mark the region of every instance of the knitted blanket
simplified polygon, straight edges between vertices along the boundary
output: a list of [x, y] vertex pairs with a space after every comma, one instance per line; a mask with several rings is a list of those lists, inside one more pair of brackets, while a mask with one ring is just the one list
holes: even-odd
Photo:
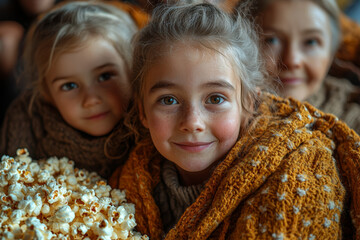
[[264, 99], [258, 109], [260, 113], [246, 134], [242, 136], [222, 162], [216, 168], [197, 199], [184, 213], [174, 228], [165, 236], [163, 231], [160, 213], [152, 195], [153, 190], [160, 180], [160, 157], [154, 157], [155, 147], [150, 143], [145, 141], [134, 149], [125, 165], [117, 170], [110, 180], [110, 186], [125, 189], [128, 201], [135, 203], [136, 210], [137, 230], [153, 239], [197, 239], [330, 239], [341, 238], [341, 218], [347, 193], [351, 203], [350, 210], [356, 233], [356, 239], [360, 239], [360, 137], [334, 116], [320, 111], [308, 104], [303, 104], [293, 99], [287, 100], [263, 93]]

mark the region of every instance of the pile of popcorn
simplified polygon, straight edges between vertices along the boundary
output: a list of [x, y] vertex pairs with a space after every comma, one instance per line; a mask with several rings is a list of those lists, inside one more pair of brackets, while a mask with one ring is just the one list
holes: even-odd
[[32, 161], [27, 149], [19, 149], [15, 158], [4, 155], [1, 160], [0, 167], [0, 239], [81, 239], [89, 240], [94, 239], [104, 240], [117, 239], [144, 240], [149, 238], [133, 230], [136, 225], [134, 216], [135, 210], [134, 205], [126, 202], [125, 193], [117, 189], [113, 189], [97, 174], [74, 168], [74, 162], [64, 158], [59, 159], [55, 157], [46, 160]]

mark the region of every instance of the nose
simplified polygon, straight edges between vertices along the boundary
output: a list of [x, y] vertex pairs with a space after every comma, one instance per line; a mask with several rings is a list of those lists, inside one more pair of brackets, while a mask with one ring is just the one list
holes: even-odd
[[204, 117], [205, 117], [201, 110], [198, 107], [192, 106], [188, 107], [184, 107], [186, 108], [182, 111], [182, 115], [180, 118], [180, 130], [184, 132], [194, 133], [195, 132], [200, 132], [204, 131], [205, 127]]
[[301, 49], [294, 43], [290, 43], [283, 49], [282, 58], [282, 67], [288, 69], [295, 69], [300, 67], [302, 63], [303, 59], [303, 55]]
[[88, 108], [98, 104], [102, 102], [99, 92], [97, 91], [95, 87], [89, 87], [85, 89], [83, 93], [83, 107]]

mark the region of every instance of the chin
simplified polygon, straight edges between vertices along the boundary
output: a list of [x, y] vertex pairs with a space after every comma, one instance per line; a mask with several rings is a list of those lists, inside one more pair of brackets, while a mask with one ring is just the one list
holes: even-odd
[[110, 133], [111, 132], [111, 128], [110, 130], [98, 131], [84, 131], [85, 133], [91, 136], [95, 137], [99, 137], [104, 136]]

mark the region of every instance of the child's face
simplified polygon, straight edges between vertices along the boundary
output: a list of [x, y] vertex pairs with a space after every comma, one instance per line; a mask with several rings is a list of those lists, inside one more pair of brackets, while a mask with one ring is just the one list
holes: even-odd
[[82, 47], [73, 51], [62, 54], [54, 62], [46, 76], [46, 83], [49, 93], [50, 100], [59, 111], [66, 122], [73, 127], [88, 134], [95, 136], [101, 136], [110, 132], [123, 116], [124, 109], [127, 107], [130, 96], [130, 85], [123, 68], [124, 64], [122, 59], [117, 52], [111, 43], [101, 38], [92, 38], [85, 43]]
[[199, 49], [193, 47], [177, 44], [170, 53], [162, 57], [151, 66], [144, 78], [144, 99], [141, 117], [143, 125], [149, 129], [154, 145], [163, 156], [174, 163], [183, 170], [190, 172], [198, 172], [206, 169], [219, 160], [223, 159], [238, 139], [242, 112], [240, 95], [241, 91], [241, 84], [228, 60], [222, 55], [212, 50], [203, 48]]
[[302, 1], [276, 0], [271, 3], [264, 11], [261, 20], [261, 24], [265, 34], [264, 39], [265, 46], [264, 47], [268, 69], [273, 73], [279, 77], [283, 84], [283, 89], [281, 86], [282, 95], [287, 97], [291, 96], [299, 100], [305, 100], [313, 94], [317, 92], [328, 71], [328, 68], [332, 60], [331, 49], [331, 34], [330, 21], [327, 13], [314, 3], [308, 0]]

